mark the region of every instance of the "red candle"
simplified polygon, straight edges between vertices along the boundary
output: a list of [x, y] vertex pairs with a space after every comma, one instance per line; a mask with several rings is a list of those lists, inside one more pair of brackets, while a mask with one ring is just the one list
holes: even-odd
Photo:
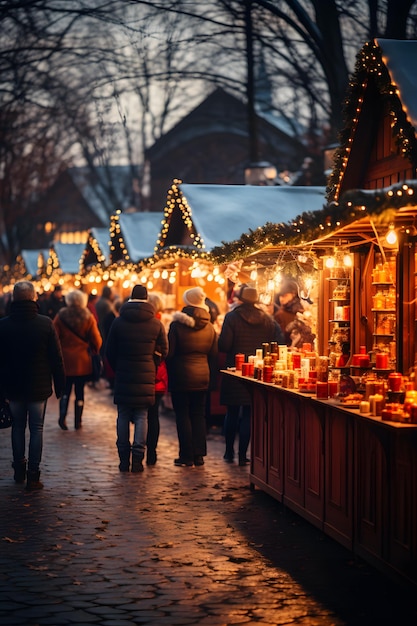
[[324, 399], [328, 399], [329, 395], [329, 387], [327, 382], [323, 382], [319, 381], [316, 384], [316, 392], [317, 398]]
[[249, 374], [249, 365], [251, 364], [243, 362], [241, 368], [242, 372], [242, 376], [248, 376]]
[[239, 353], [235, 355], [235, 366], [237, 371], [239, 371], [242, 369], [242, 365], [245, 359], [245, 355], [241, 353]]
[[388, 354], [383, 352], [379, 353], [378, 352], [375, 356], [376, 360], [376, 369], [388, 369]]
[[328, 393], [330, 398], [332, 398], [336, 396], [338, 392], [338, 389], [339, 385], [338, 381], [328, 381]]
[[301, 365], [301, 354], [297, 353], [295, 353], [292, 355], [293, 363], [293, 369], [300, 369]]
[[263, 369], [263, 381], [266, 382], [271, 383], [272, 381], [272, 379], [273, 367], [269, 365], [265, 365]]

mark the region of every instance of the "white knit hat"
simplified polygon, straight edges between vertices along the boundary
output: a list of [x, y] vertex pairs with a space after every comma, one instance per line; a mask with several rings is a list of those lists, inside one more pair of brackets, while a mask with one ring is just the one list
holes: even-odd
[[202, 308], [207, 311], [209, 311], [209, 307], [205, 303], [206, 295], [201, 287], [195, 287], [185, 291], [183, 295], [183, 300], [186, 305], [191, 306]]

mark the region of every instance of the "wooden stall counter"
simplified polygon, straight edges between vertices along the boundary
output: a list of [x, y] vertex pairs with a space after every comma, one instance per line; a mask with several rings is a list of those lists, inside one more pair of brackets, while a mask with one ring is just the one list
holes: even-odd
[[240, 378], [251, 392], [252, 404], [250, 484], [252, 488], [259, 487], [309, 521], [346, 547], [380, 569], [417, 585], [417, 424], [383, 421], [378, 417], [360, 413], [357, 408], [344, 407], [339, 401], [318, 399], [314, 396], [243, 376], [238, 371], [222, 370], [223, 374]]

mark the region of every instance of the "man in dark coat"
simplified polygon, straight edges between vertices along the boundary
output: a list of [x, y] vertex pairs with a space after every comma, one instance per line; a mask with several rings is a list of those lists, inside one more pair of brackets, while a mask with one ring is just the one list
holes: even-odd
[[[247, 357], [256, 353], [256, 349], [261, 347], [264, 342], [276, 342], [281, 345], [285, 344], [285, 337], [280, 327], [274, 319], [256, 306], [258, 299], [257, 289], [243, 285], [236, 291], [234, 308], [226, 314], [218, 342], [219, 351], [226, 353], [225, 367], [231, 367], [235, 366], [235, 354], [242, 353]], [[237, 431], [239, 431], [239, 465], [244, 465], [248, 463], [247, 452], [250, 436], [251, 397], [245, 386], [240, 381], [228, 376], [224, 376], [221, 381], [220, 402], [228, 407], [224, 422], [224, 429], [226, 448], [224, 459], [228, 462], [234, 462], [234, 443]]]
[[12, 441], [14, 476], [16, 482], [21, 483], [25, 481], [26, 475], [25, 440], [26, 425], [28, 421], [30, 434], [27, 470], [27, 490], [41, 489], [44, 485], [39, 481], [43, 439], [43, 427], [47, 400], [52, 394], [52, 379], [57, 398], [61, 397], [65, 384], [65, 375], [61, 347], [51, 319], [39, 313], [39, 309], [33, 284], [27, 280], [15, 283], [10, 311], [10, 315], [0, 320], [0, 344], [2, 348], [2, 357], [0, 365], [0, 382], [2, 395], [8, 399], [13, 417], [12, 432]]
[[168, 331], [169, 351], [167, 359], [168, 382], [175, 414], [179, 444], [179, 457], [173, 461], [175, 465], [184, 467], [203, 466], [206, 453], [206, 426], [205, 417], [206, 397], [210, 381], [210, 364], [217, 355], [217, 336], [214, 328], [210, 321], [209, 307], [205, 303], [206, 296], [201, 287], [195, 287], [185, 291], [183, 297], [186, 307], [174, 314]]
[[[121, 306], [119, 316], [115, 318], [110, 328], [105, 350], [108, 361], [115, 375], [114, 384], [114, 403], [118, 406], [117, 429], [117, 445], [120, 462], [119, 470], [126, 473], [130, 468], [131, 459], [131, 472], [142, 472], [147, 436], [147, 409], [155, 403], [155, 380], [157, 359], [165, 358], [168, 351], [167, 337], [163, 324], [155, 315], [154, 307], [147, 299], [147, 288], [141, 285], [136, 285], [129, 300]], [[130, 422], [134, 424], [133, 444], [130, 443]]]

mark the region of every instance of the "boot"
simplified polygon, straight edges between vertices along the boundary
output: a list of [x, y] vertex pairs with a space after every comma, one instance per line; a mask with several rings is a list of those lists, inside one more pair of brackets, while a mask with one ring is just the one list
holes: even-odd
[[60, 398], [59, 403], [59, 418], [58, 423], [61, 429], [64, 430], [68, 430], [68, 427], [66, 425], [66, 417], [68, 408], [69, 396], [64, 395]]
[[75, 415], [75, 422], [74, 422], [76, 430], [80, 429], [82, 425], [82, 415], [84, 406], [84, 402], [81, 400], [76, 400], [75, 403], [75, 409], [74, 407]]
[[40, 471], [36, 471], [28, 470], [27, 475], [27, 481], [26, 488], [28, 491], [32, 491], [39, 490], [43, 489], [43, 484], [39, 479], [40, 475]]
[[132, 459], [131, 472], [134, 473], [144, 472], [143, 462], [142, 458], [136, 455], [132, 455]]
[[26, 478], [26, 461], [16, 463], [14, 462], [13, 461], [12, 466], [14, 469], [14, 481], [17, 483], [24, 483]]

